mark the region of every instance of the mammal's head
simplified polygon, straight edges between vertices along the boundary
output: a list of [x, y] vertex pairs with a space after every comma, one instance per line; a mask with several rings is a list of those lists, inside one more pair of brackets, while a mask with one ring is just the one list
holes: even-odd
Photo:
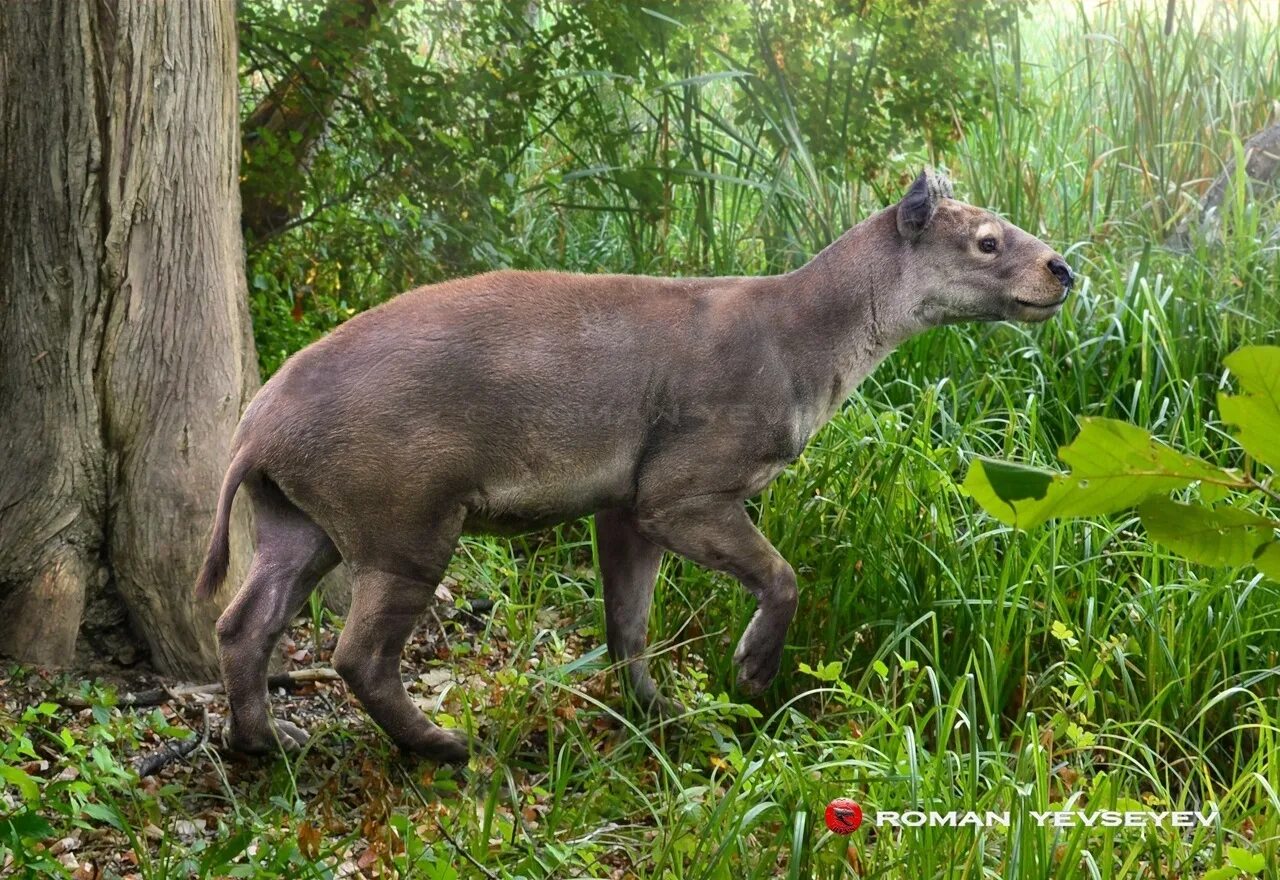
[[897, 230], [906, 254], [904, 274], [916, 299], [912, 307], [917, 318], [928, 325], [975, 320], [1014, 320], [1040, 322], [1056, 314], [1075, 280], [1064, 259], [1044, 242], [990, 212], [953, 199], [950, 183], [944, 176], [928, 171], [921, 173], [896, 207]]

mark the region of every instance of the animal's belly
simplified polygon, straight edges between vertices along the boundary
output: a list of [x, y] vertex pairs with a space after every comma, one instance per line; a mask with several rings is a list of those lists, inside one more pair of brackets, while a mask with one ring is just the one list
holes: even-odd
[[469, 513], [464, 522], [463, 531], [470, 534], [485, 534], [505, 536], [512, 536], [547, 528], [579, 518], [595, 511], [588, 510], [573, 514], [549, 514], [541, 517], [524, 515], [497, 515], [481, 512]]
[[575, 467], [552, 468], [527, 471], [487, 481], [468, 500], [464, 531], [500, 534], [516, 534], [548, 527], [576, 519], [602, 509], [630, 505], [634, 500], [634, 464], [629, 456], [619, 454], [608, 459], [585, 462]]

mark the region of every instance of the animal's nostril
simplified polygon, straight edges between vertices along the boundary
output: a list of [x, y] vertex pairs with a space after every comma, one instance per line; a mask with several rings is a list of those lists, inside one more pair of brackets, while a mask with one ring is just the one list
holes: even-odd
[[1074, 280], [1074, 276], [1069, 267], [1060, 257], [1055, 256], [1048, 261], [1048, 268], [1061, 283], [1064, 287], [1068, 288], [1072, 287]]

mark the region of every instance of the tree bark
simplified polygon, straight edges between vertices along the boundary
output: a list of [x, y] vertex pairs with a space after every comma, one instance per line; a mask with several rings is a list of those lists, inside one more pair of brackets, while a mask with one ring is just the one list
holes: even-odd
[[[233, 0], [187, 4], [133, 0], [44, 0], [0, 5], [0, 433], [0, 652], [45, 665], [71, 663], [87, 602], [120, 600], [133, 634], [145, 642], [155, 667], [171, 674], [205, 678], [216, 671], [212, 626], [219, 608], [191, 596], [235, 424], [258, 380], [246, 299], [239, 220], [236, 32]], [[233, 531], [233, 578], [243, 573], [248, 546], [243, 507]]]

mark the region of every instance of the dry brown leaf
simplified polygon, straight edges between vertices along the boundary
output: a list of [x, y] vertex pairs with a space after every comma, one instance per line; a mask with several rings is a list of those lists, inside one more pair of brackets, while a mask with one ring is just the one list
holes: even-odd
[[297, 830], [297, 839], [300, 850], [307, 859], [315, 861], [318, 857], [322, 840], [322, 834], [319, 828], [308, 821], [300, 824]]

